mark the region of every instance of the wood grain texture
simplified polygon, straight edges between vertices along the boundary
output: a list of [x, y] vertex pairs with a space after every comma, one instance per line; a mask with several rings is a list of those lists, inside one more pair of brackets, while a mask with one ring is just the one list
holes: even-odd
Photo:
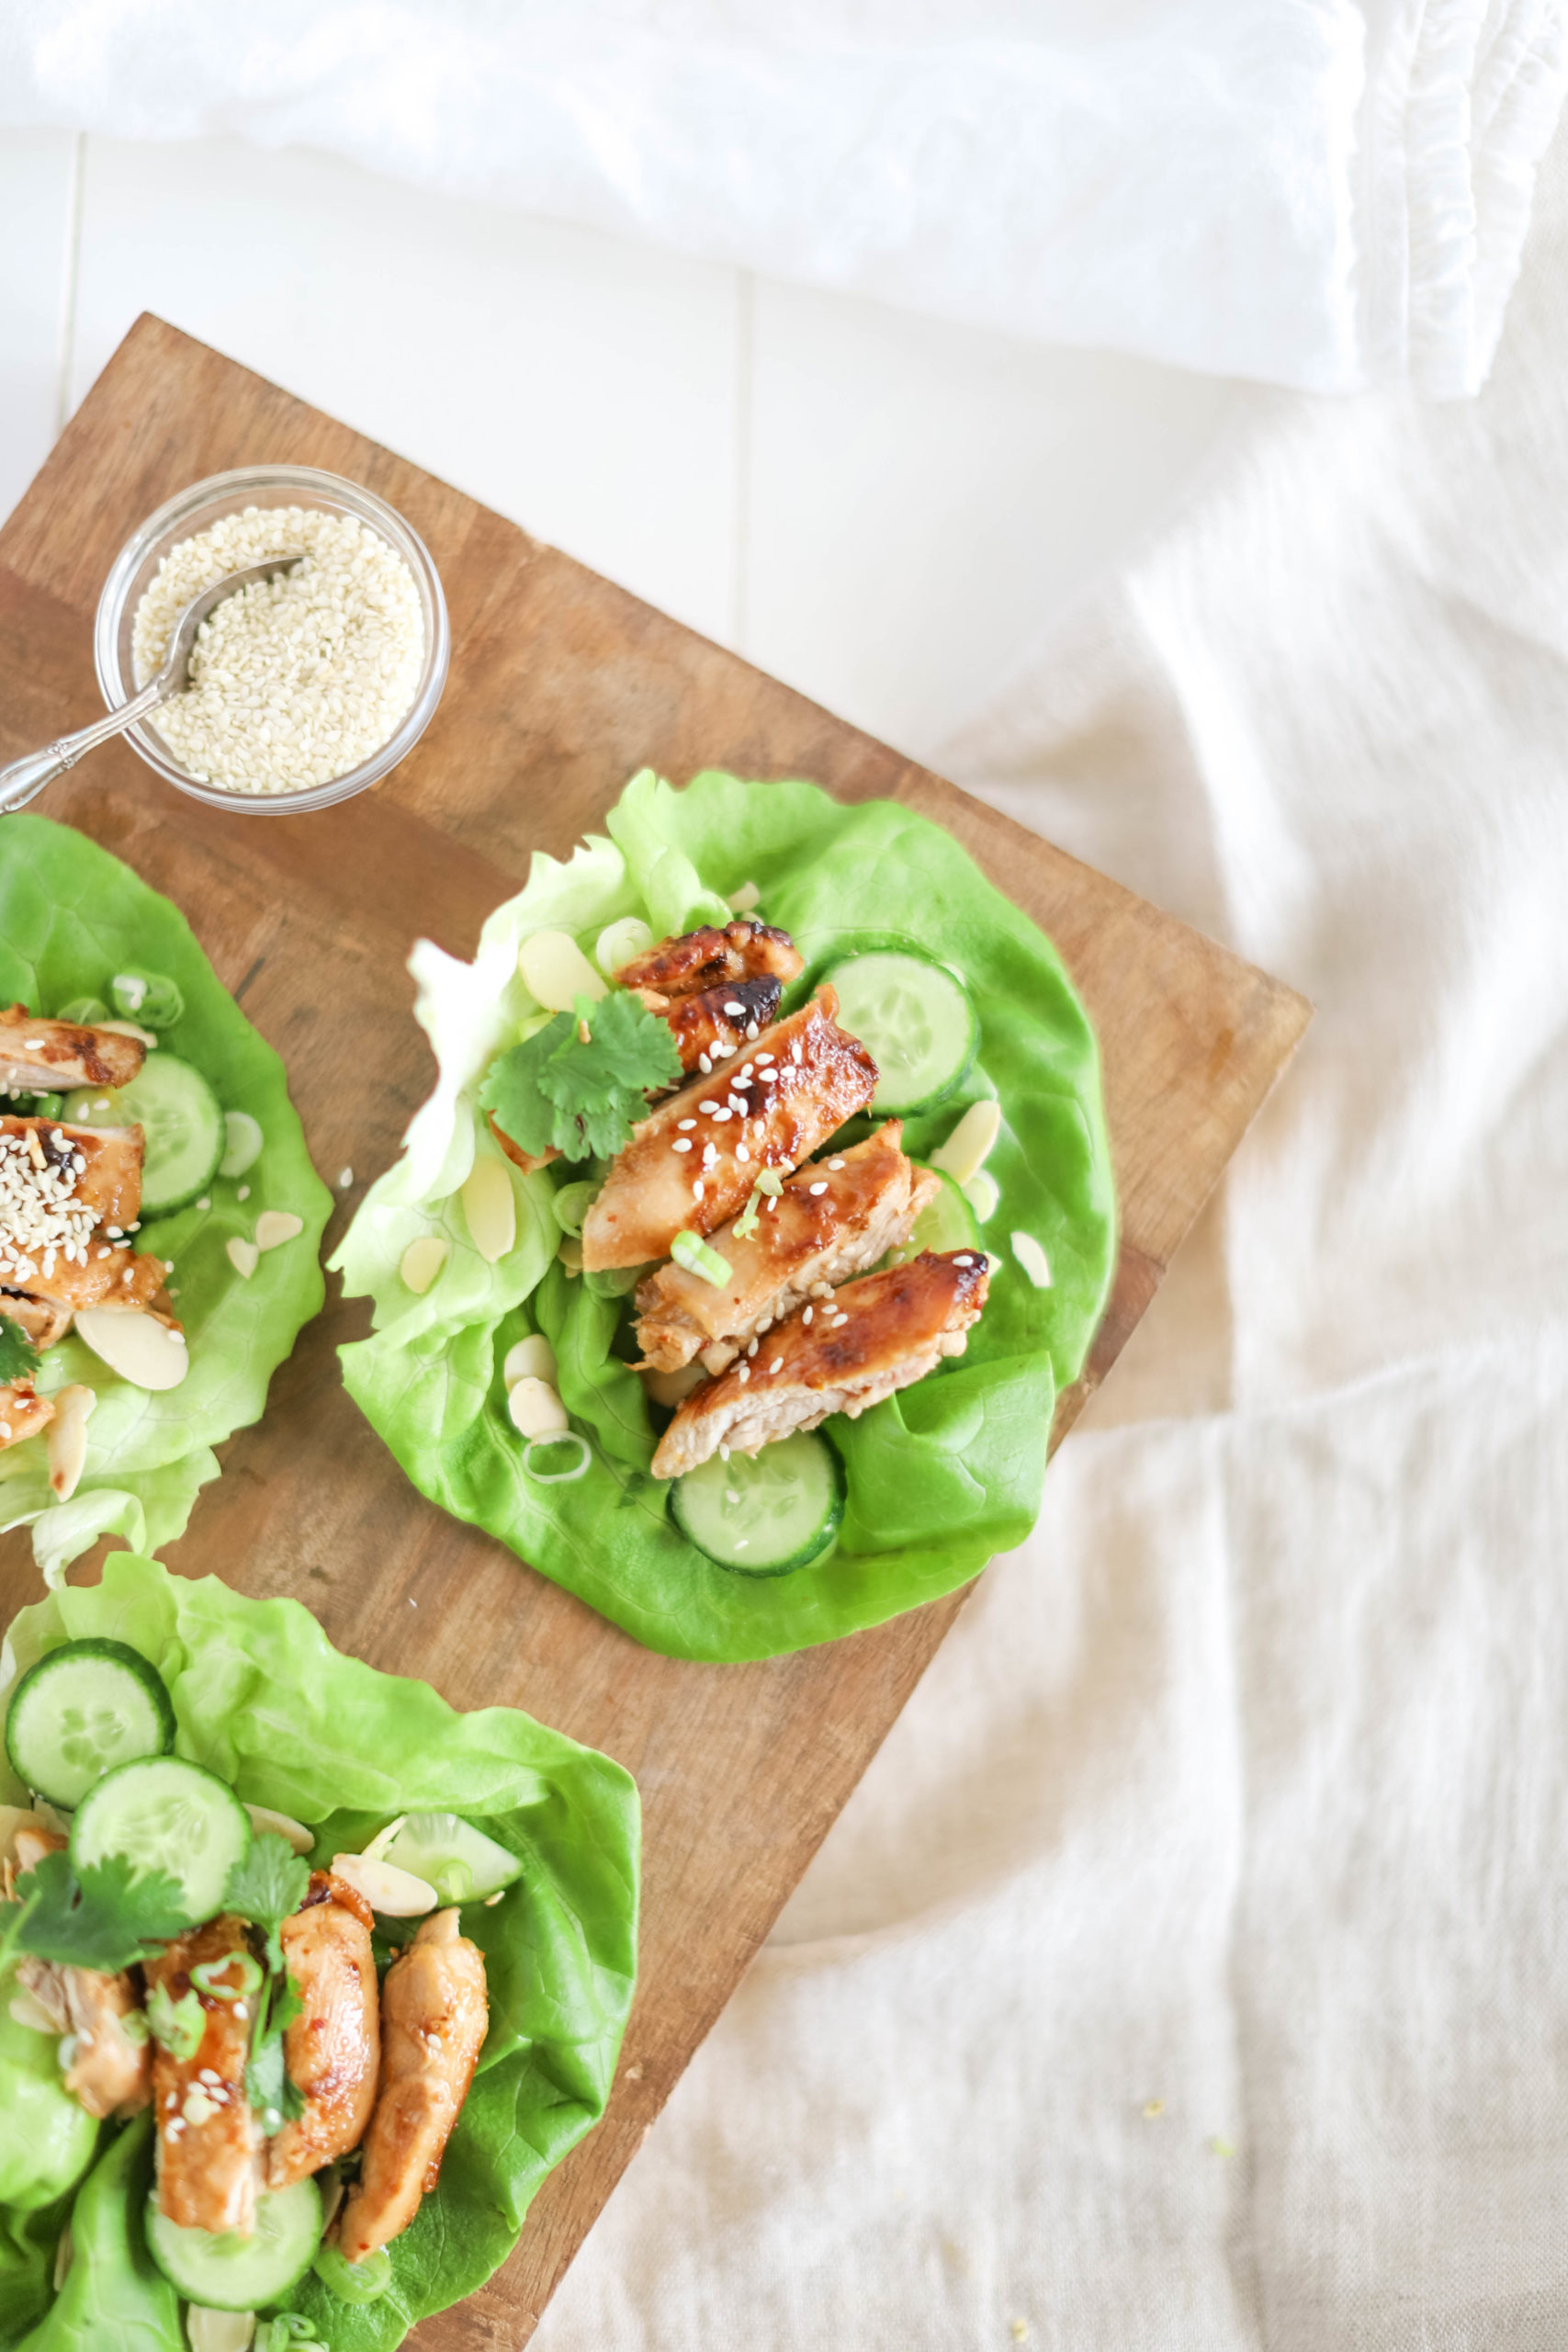
[[[1309, 1008], [1288, 989], [402, 460], [160, 322], [144, 316], [107, 368], [0, 538], [0, 759], [39, 744], [96, 712], [90, 627], [100, 584], [128, 533], [161, 501], [198, 477], [243, 463], [303, 461], [366, 482], [403, 512], [431, 547], [450, 598], [455, 658], [446, 700], [418, 750], [387, 785], [331, 812], [278, 820], [211, 810], [168, 791], [123, 744], [100, 752], [39, 805], [111, 848], [183, 908], [221, 977], [285, 1059], [318, 1168], [356, 1171], [326, 1238], [333, 1247], [366, 1180], [389, 1163], [432, 1074], [403, 963], [418, 933], [468, 956], [486, 913], [518, 886], [536, 845], [562, 855], [645, 763], [679, 782], [714, 764], [750, 776], [808, 775], [846, 799], [889, 795], [942, 822], [1059, 944], [1101, 1038], [1124, 1237], [1114, 1295], [1084, 1382], [1058, 1406], [1056, 1442], [1129, 1337], [1177, 1248], [1305, 1026]], [[512, 1702], [624, 1761], [642, 1783], [646, 1845], [640, 1987], [609, 2116], [544, 2187], [515, 2256], [484, 2290], [416, 2333], [423, 2352], [523, 2343], [586, 2231], [950, 1626], [962, 1594], [827, 1648], [745, 1668], [658, 1657], [417, 1496], [341, 1390], [333, 1349], [366, 1328], [363, 1304], [346, 1306], [334, 1295], [274, 1382], [265, 1421], [234, 1439], [170, 1565], [185, 1574], [218, 1573], [245, 1593], [302, 1598], [340, 1645], [387, 1669], [426, 1677], [459, 1707]], [[24, 1538], [0, 1541], [0, 1618], [38, 1592]]]

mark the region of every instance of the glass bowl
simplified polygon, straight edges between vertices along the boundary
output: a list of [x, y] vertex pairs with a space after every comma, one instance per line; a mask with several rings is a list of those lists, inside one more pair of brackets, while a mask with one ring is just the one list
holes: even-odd
[[449, 667], [450, 632], [445, 596], [434, 562], [422, 540], [396, 511], [370, 491], [326, 471], [300, 466], [271, 465], [233, 469], [197, 482], [164, 504], [135, 531], [115, 560], [100, 595], [95, 628], [95, 662], [106, 705], [118, 709], [136, 693], [130, 643], [135, 613], [163, 559], [176, 543], [247, 507], [307, 506], [355, 518], [381, 536], [407, 562], [418, 588], [424, 629], [423, 662], [414, 700], [391, 737], [364, 763], [328, 782], [276, 793], [254, 794], [204, 783], [188, 773], [162, 739], [152, 718], [127, 729], [125, 739], [164, 779], [208, 805], [250, 814], [296, 813], [329, 807], [378, 782], [404, 758], [428, 725], [441, 696]]

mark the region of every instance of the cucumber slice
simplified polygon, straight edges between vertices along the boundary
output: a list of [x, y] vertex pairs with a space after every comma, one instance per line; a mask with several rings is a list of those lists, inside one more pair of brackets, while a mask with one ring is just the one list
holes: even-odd
[[118, 1854], [143, 1871], [165, 1870], [179, 1880], [191, 1925], [220, 1913], [231, 1871], [249, 1848], [253, 1833], [247, 1812], [230, 1785], [204, 1768], [172, 1755], [122, 1764], [94, 1783], [74, 1815], [70, 1837], [71, 1860], [78, 1870]]
[[74, 1810], [93, 1785], [116, 1768], [134, 1760], [166, 1754], [175, 1745], [175, 1720], [166, 1690], [152, 1666], [130, 1646], [109, 1638], [85, 1638], [66, 1643], [36, 1662], [18, 1681], [6, 1721], [6, 1749], [14, 1770], [27, 1787], [65, 1811]]
[[838, 1455], [826, 1441], [813, 1432], [797, 1432], [764, 1448], [754, 1460], [736, 1453], [727, 1462], [716, 1455], [673, 1483], [670, 1506], [678, 1528], [694, 1546], [721, 1567], [752, 1577], [783, 1576], [822, 1558], [836, 1542], [843, 1513], [843, 1480]]
[[155, 2195], [148, 2200], [144, 2222], [146, 2245], [155, 2265], [179, 2293], [192, 2302], [209, 2309], [254, 2312], [281, 2299], [310, 2269], [321, 2240], [323, 2222], [321, 2194], [313, 2179], [306, 2178], [280, 2190], [258, 2196], [254, 2233], [245, 2237], [234, 2233], [216, 2233], [170, 2222], [160, 2211]]
[[984, 1255], [978, 1225], [973, 1207], [953, 1178], [937, 1170], [941, 1190], [918, 1216], [908, 1241], [887, 1254], [887, 1264], [904, 1264], [925, 1250], [938, 1254], [969, 1248]]
[[866, 1046], [881, 1073], [871, 1108], [881, 1113], [908, 1114], [932, 1107], [951, 1093], [967, 1073], [979, 1045], [979, 1021], [966, 988], [949, 968], [913, 952], [877, 950], [849, 959], [823, 976], [838, 990], [840, 1024]]
[[434, 1887], [445, 1901], [460, 1903], [488, 1897], [522, 1876], [523, 1862], [513, 1854], [451, 1812], [427, 1812], [410, 1815], [383, 1850], [379, 1858]]
[[143, 1220], [167, 1215], [197, 1199], [213, 1182], [229, 1143], [224, 1115], [211, 1087], [200, 1071], [164, 1050], [150, 1055], [135, 1079], [118, 1090], [81, 1089], [66, 1099], [66, 1123], [88, 1126], [140, 1125], [143, 1130], [144, 1148], [141, 1214]]

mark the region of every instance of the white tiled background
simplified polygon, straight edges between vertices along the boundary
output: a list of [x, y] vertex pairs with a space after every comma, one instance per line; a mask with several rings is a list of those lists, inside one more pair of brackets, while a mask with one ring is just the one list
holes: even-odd
[[413, 190], [321, 156], [221, 142], [152, 147], [71, 134], [0, 132], [0, 514], [11, 508], [73, 407], [137, 313], [150, 308], [434, 470], [899, 747], [928, 760], [1087, 581], [1158, 518], [1213, 439], [1230, 397], [1224, 385], [1133, 361], [1029, 345], [680, 258], [600, 234]]

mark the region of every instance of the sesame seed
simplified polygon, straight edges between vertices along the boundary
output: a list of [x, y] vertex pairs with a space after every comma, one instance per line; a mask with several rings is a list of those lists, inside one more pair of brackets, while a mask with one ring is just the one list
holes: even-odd
[[689, 1138], [677, 1136], [672, 1143], [672, 1149], [679, 1154], [688, 1152], [694, 1148]]
[[807, 1306], [805, 1309], [802, 1319], [804, 1325], [809, 1325], [812, 1321], [815, 1312], [815, 1307]]
[[712, 1075], [712, 1061], [708, 1054], [705, 1053], [698, 1056], [698, 1065], [701, 1071], [705, 1075]]
[[959, 1266], [969, 1267], [973, 1265], [975, 1261], [972, 1256], [967, 1254], [960, 1254], [954, 1257], [953, 1262]]
[[738, 1374], [739, 1380], [742, 1383], [749, 1381], [750, 1374], [749, 1364], [743, 1362], [739, 1367]]
[[735, 1156], [739, 1162], [750, 1162], [751, 1155], [747, 1146], [742, 1143], [737, 1145]]
[[735, 1114], [728, 1108], [715, 1110], [713, 1114], [714, 1124], [721, 1124], [728, 1122]]
[[423, 663], [425, 635], [416, 581], [402, 556], [376, 530], [355, 517], [297, 505], [263, 510], [252, 505], [175, 544], [135, 608], [131, 651], [138, 685], [160, 669], [178, 615], [196, 594], [228, 573], [272, 557], [296, 559], [287, 576], [255, 583], [221, 602], [199, 631], [192, 655], [189, 689], [161, 714], [160, 731], [189, 774], [221, 788], [254, 797], [285, 793], [330, 781], [359, 765], [391, 737], [415, 697]]
[[756, 1338], [752, 1338], [745, 1351], [748, 1358], [754, 1358], [758, 1351], [759, 1341]]
[[769, 1366], [770, 1376], [782, 1371], [784, 1361], [782, 1355], [774, 1357]]
[[730, 1449], [727, 1443], [721, 1443], [718, 1450], [721, 1460], [727, 1462], [730, 1457]]
[[775, 1058], [771, 1052], [762, 1052], [756, 1057], [757, 1065], [761, 1066], [772, 1064]]
[[698, 1103], [697, 1108], [700, 1113], [707, 1114], [716, 1114], [720, 1107], [717, 1102], [711, 1100], [704, 1100]]
[[830, 1171], [839, 1171], [844, 1167], [845, 1162], [842, 1157], [836, 1157], [829, 1159], [827, 1165]]
[[808, 1193], [813, 1196], [819, 1196], [824, 1194], [829, 1190], [826, 1181], [819, 1181], [811, 1184], [807, 1188]]
[[837, 1329], [846, 1325], [850, 1319], [848, 1314], [840, 1312], [834, 1318], [829, 1328]]
[[724, 1004], [723, 1010], [727, 1016], [734, 1018], [744, 1018], [747, 1009], [743, 1003], [733, 1001]]
[[687, 1132], [692, 1130], [695, 1127], [696, 1122], [694, 1118], [681, 1119], [677, 1124], [679, 1131]]
[[704, 1198], [705, 1188], [702, 1180], [694, 1181], [692, 1191], [694, 1200], [700, 1201]]

